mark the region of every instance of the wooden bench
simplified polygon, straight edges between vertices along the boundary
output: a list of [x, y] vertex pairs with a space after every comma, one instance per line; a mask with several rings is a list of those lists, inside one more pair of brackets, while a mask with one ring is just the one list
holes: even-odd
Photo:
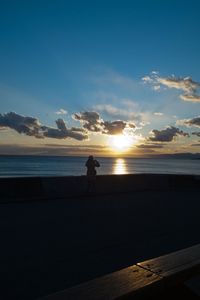
[[161, 292], [166, 288], [175, 285], [179, 282], [182, 282], [195, 274], [199, 274], [200, 270], [200, 244], [198, 245], [143, 262], [137, 264], [121, 270], [73, 287], [39, 299], [40, 300], [105, 300], [128, 299], [144, 299], [151, 295], [157, 295], [155, 294]]

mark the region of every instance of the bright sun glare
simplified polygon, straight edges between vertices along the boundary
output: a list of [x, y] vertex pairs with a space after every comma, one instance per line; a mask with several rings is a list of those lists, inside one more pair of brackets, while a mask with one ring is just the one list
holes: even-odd
[[117, 136], [113, 136], [111, 142], [111, 147], [115, 150], [119, 151], [123, 151], [128, 150], [133, 143], [133, 141], [131, 137], [126, 135], [115, 135]]

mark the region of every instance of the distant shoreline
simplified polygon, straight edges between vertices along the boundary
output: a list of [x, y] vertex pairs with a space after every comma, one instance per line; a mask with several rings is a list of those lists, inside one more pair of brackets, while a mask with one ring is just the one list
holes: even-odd
[[[108, 156], [100, 156], [96, 155], [96, 157], [105, 159], [107, 158], [114, 159], [118, 158], [129, 159], [200, 159], [200, 153], [177, 153], [173, 154], [158, 154], [146, 156], [126, 156], [122, 155]], [[85, 158], [89, 156], [87, 155], [51, 155], [45, 154], [41, 155], [35, 154], [0, 154], [0, 157], [60, 157], [65, 158], [63, 157], [70, 158], [77, 158], [75, 157], [81, 158]]]

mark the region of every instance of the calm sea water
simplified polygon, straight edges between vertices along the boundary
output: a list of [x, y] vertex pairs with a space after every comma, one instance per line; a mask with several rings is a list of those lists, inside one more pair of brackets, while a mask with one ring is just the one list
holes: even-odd
[[[78, 175], [84, 175], [86, 172], [85, 162], [87, 158], [83, 157], [62, 157], [28, 156], [0, 156], [0, 177], [9, 177], [32, 176], [55, 176]], [[98, 175], [109, 174], [134, 174], [139, 173], [182, 174], [189, 174], [200, 175], [200, 160], [184, 159], [151, 159], [143, 158], [145, 159], [133, 158], [97, 158], [101, 166], [97, 171]]]

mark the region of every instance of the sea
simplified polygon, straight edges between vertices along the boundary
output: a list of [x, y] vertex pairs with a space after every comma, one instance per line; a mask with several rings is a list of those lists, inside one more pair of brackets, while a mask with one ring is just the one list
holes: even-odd
[[[55, 156], [0, 156], [0, 177], [19, 177], [52, 176], [78, 176], [87, 174], [85, 164], [87, 157], [77, 157]], [[118, 158], [99, 157], [95, 158], [100, 162], [100, 166], [97, 170], [97, 174], [101, 175], [110, 174], [140, 174], [144, 173], [159, 174], [183, 174], [200, 175], [200, 159], [187, 159], [165, 158]]]

